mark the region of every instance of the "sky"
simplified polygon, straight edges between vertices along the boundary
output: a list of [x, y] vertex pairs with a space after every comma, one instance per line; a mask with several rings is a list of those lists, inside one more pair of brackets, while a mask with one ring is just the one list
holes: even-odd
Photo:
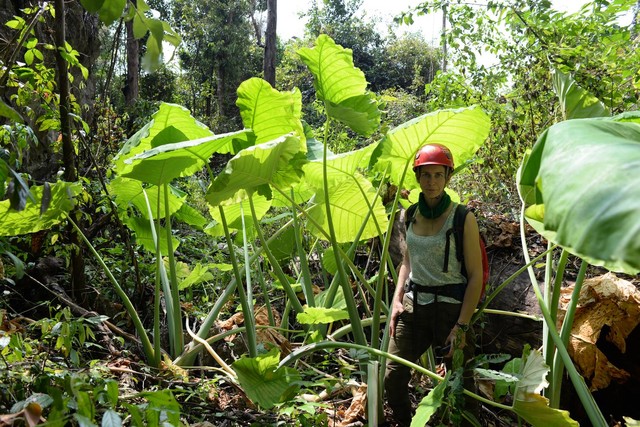
[[[305, 21], [299, 18], [299, 13], [307, 11], [313, 0], [278, 0], [278, 14], [277, 31], [280, 38], [286, 40], [294, 36], [303, 36]], [[419, 4], [420, 0], [364, 0], [363, 6], [368, 17], [379, 16], [386, 23], [391, 23], [393, 18], [413, 5]], [[427, 40], [432, 40], [436, 45], [441, 27], [441, 15], [414, 17], [415, 23], [411, 26], [402, 25], [399, 31], [422, 31]], [[589, 0], [552, 0], [554, 9], [561, 11], [574, 12]]]

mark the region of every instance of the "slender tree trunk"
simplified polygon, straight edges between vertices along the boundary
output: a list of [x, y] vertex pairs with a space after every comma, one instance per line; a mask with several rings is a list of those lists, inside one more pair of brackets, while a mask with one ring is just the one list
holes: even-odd
[[447, 54], [448, 56], [447, 47], [446, 29], [447, 17], [447, 8], [446, 4], [443, 4], [442, 9], [442, 56], [443, 54], [442, 61], [442, 71], [445, 72], [447, 71]]
[[218, 64], [216, 75], [216, 92], [218, 103], [218, 114], [222, 117], [226, 117], [227, 113], [226, 102], [226, 96], [224, 76], [223, 66]]
[[274, 87], [276, 84], [276, 39], [277, 17], [277, 0], [267, 0], [268, 9], [267, 18], [267, 23], [265, 37], [265, 48], [263, 68], [264, 79]]
[[637, 0], [637, 1], [632, 11], [633, 15], [631, 25], [631, 37], [632, 41], [636, 39], [638, 36], [638, 31], [637, 27], [638, 23], [638, 19], [640, 14], [640, 0]]
[[[126, 26], [127, 40], [126, 44], [127, 58], [127, 72], [125, 86], [123, 90], [125, 98], [126, 105], [129, 106], [133, 105], [139, 97], [139, 71], [140, 67], [139, 62], [139, 41], [135, 38], [133, 28], [133, 20], [131, 20], [126, 22]], [[133, 6], [129, 5], [134, 8], [136, 4], [136, 0], [131, 0]]]
[[[65, 181], [74, 182], [78, 180], [75, 151], [71, 137], [70, 106], [69, 100], [70, 88], [67, 63], [58, 50], [65, 49], [66, 28], [64, 0], [55, 0], [55, 39], [57, 47], [56, 54], [56, 60], [60, 101], [59, 106], [63, 153], [63, 161], [65, 169], [64, 176]], [[76, 230], [70, 227], [69, 231], [70, 241], [72, 245], [71, 260], [72, 288], [72, 296], [78, 301], [84, 302], [86, 295], [86, 285], [84, 273], [84, 261], [81, 242]]]
[[210, 117], [212, 113], [212, 97], [209, 93], [205, 98], [205, 115], [206, 117]]

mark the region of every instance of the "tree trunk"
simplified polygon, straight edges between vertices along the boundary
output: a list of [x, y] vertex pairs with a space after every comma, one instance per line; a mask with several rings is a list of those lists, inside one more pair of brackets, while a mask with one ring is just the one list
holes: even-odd
[[448, 56], [447, 47], [446, 29], [447, 17], [447, 7], [445, 2], [442, 7], [442, 46], [442, 71], [445, 72], [447, 71], [447, 54]]
[[[139, 96], [139, 41], [135, 38], [133, 28], [133, 20], [131, 20], [126, 22], [126, 26], [127, 40], [126, 44], [127, 58], [127, 72], [125, 85], [123, 90], [126, 104], [128, 106], [132, 106], [137, 100]], [[133, 6], [129, 6], [134, 8], [136, 4], [136, 0], [131, 0]]]
[[218, 104], [218, 114], [222, 117], [226, 117], [227, 110], [226, 107], [226, 97], [224, 73], [223, 66], [219, 64], [217, 67], [216, 78], [216, 88]]
[[638, 34], [637, 26], [638, 24], [638, 18], [640, 14], [640, 0], [637, 0], [632, 12], [633, 14], [631, 25], [631, 39], [634, 40], [637, 38]]
[[277, 0], [267, 0], [268, 7], [267, 22], [265, 37], [265, 47], [263, 69], [264, 79], [271, 84], [274, 88], [276, 84], [276, 39], [277, 17]]
[[[60, 101], [59, 105], [60, 113], [60, 122], [62, 138], [64, 173], [64, 179], [68, 182], [75, 182], [78, 178], [76, 164], [75, 151], [71, 137], [70, 106], [69, 102], [70, 92], [70, 87], [68, 75], [68, 65], [58, 49], [65, 49], [65, 15], [64, 0], [55, 0], [55, 8], [56, 12], [55, 21], [56, 60]], [[84, 274], [84, 262], [81, 243], [78, 233], [70, 227], [69, 234], [72, 247], [71, 258], [72, 292], [74, 299], [82, 302], [85, 296], [86, 284]]]

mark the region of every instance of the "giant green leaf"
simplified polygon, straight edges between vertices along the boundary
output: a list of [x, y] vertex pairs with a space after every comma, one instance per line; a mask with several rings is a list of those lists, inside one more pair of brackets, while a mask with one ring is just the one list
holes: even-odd
[[207, 219], [196, 209], [184, 203], [180, 208], [175, 214], [175, 219], [179, 220], [194, 227], [201, 231], [207, 222]]
[[213, 136], [212, 132], [203, 125], [195, 120], [185, 108], [174, 104], [162, 103], [157, 112], [153, 114], [152, 119], [139, 131], [130, 138], [116, 156], [114, 160], [114, 171], [121, 175], [130, 171], [134, 165], [128, 165], [124, 162], [143, 152], [162, 145], [190, 141]]
[[[388, 219], [385, 208], [378, 196], [376, 203], [376, 191], [368, 180], [360, 174], [356, 174], [352, 177], [347, 177], [330, 185], [328, 189], [331, 216], [336, 234], [336, 241], [340, 243], [352, 242], [366, 219], [366, 224], [360, 239], [368, 239], [379, 235], [379, 229], [383, 231], [387, 229]], [[319, 189], [315, 199], [317, 204], [308, 209], [309, 216], [314, 219], [314, 223], [310, 222], [309, 229], [316, 236], [324, 240], [329, 233], [328, 224], [327, 209], [325, 204], [324, 189]], [[323, 230], [318, 229], [315, 224], [319, 225]], [[369, 211], [373, 212], [367, 218]], [[376, 227], [376, 220], [379, 227]]]
[[51, 186], [49, 207], [44, 213], [41, 213], [41, 207], [44, 194], [44, 186], [34, 186], [30, 188], [30, 192], [33, 197], [26, 200], [25, 206], [23, 210], [19, 211], [12, 209], [10, 200], [5, 200], [0, 202], [0, 236], [15, 236], [39, 231], [49, 229], [64, 220], [67, 213], [74, 207], [75, 202], [74, 198], [81, 192], [82, 188], [80, 184], [64, 182], [60, 181]]
[[[163, 145], [145, 151], [126, 161], [132, 165], [131, 169], [127, 172], [123, 176], [158, 185], [170, 182], [179, 177], [189, 176], [196, 172], [201, 171], [213, 153], [225, 153], [232, 152], [248, 145], [248, 129], [230, 133], [210, 136], [194, 140]], [[152, 143], [160, 137], [167, 136], [175, 137], [181, 134], [170, 126], [157, 135]]]
[[[366, 169], [370, 160], [372, 154], [376, 146], [370, 145], [363, 148], [349, 152], [328, 156], [326, 161], [327, 169], [327, 178], [329, 185], [332, 185], [348, 176], [353, 176], [360, 170]], [[322, 158], [312, 161], [304, 165], [305, 180], [311, 185], [320, 189], [323, 185], [323, 165]]]
[[238, 98], [236, 103], [239, 108], [244, 126], [253, 130], [256, 137], [255, 144], [271, 141], [286, 134], [293, 133], [298, 136], [303, 144], [302, 147], [306, 149], [304, 130], [300, 120], [302, 104], [300, 91], [296, 88], [290, 92], [279, 92], [263, 79], [257, 78], [252, 78], [243, 82], [238, 89]]
[[303, 62], [307, 65], [314, 76], [314, 85], [318, 99], [338, 104], [352, 97], [361, 95], [366, 91], [367, 82], [363, 72], [354, 66], [351, 49], [346, 49], [334, 42], [329, 36], [322, 34], [317, 39], [314, 48], [302, 48], [298, 52]]
[[[307, 177], [305, 171], [305, 178], [292, 186], [293, 192], [288, 194], [286, 198], [279, 193], [273, 193], [273, 207], [291, 207], [291, 203], [290, 199], [292, 196], [296, 204], [303, 204], [309, 201], [314, 196], [315, 192], [311, 180]], [[312, 132], [306, 124], [306, 156], [308, 161], [316, 161], [321, 162], [323, 155], [323, 144], [314, 138]], [[333, 155], [330, 150], [327, 150], [330, 156]], [[320, 185], [316, 184], [314, 185], [317, 187]]]
[[562, 246], [572, 253], [595, 265], [601, 265], [611, 270], [635, 274], [640, 270], [640, 198], [637, 193], [640, 186], [640, 176], [637, 172], [640, 167], [640, 113], [635, 112], [609, 118], [571, 120], [559, 123], [546, 130], [537, 141], [531, 152], [523, 161], [518, 176], [518, 184], [521, 197], [528, 207], [526, 213], [527, 221], [547, 239]]
[[244, 391], [251, 400], [266, 409], [272, 408], [275, 404], [283, 402], [293, 397], [299, 388], [300, 375], [295, 369], [284, 367], [278, 367], [280, 355], [276, 348], [265, 354], [254, 358], [244, 357], [233, 363], [232, 366]]
[[[142, 217], [148, 219], [146, 199], [143, 193], [143, 184], [139, 181], [126, 178], [118, 177], [109, 184], [110, 191], [116, 196], [116, 202], [121, 208], [126, 209], [131, 205], [136, 207]], [[165, 211], [165, 199], [163, 189], [159, 193], [157, 185], [144, 188], [146, 192], [154, 219], [159, 218], [165, 218], [167, 214]], [[173, 191], [169, 191], [169, 215], [173, 215], [181, 209], [185, 202], [185, 197], [176, 195]], [[160, 197], [160, 210], [158, 213], [158, 197]]]
[[575, 80], [569, 75], [566, 74], [555, 68], [552, 72], [554, 90], [559, 98], [565, 119], [591, 118], [600, 117], [606, 117], [611, 114], [603, 102], [586, 90], [579, 86]]
[[369, 136], [376, 131], [380, 123], [380, 111], [378, 107], [378, 103], [371, 92], [351, 97], [338, 104], [328, 101], [325, 103], [326, 111], [328, 116], [336, 119], [345, 124], [355, 132], [365, 136]]
[[409, 188], [417, 188], [418, 184], [414, 178], [407, 179], [402, 183], [402, 177], [406, 168], [411, 169], [415, 154], [419, 148], [428, 143], [439, 143], [445, 145], [451, 150], [457, 170], [472, 158], [489, 134], [490, 121], [487, 115], [478, 107], [467, 108], [441, 110], [421, 116], [399, 126], [388, 132], [380, 143], [372, 157], [372, 161], [378, 170], [382, 171], [388, 167], [390, 178], [393, 183]]
[[[155, 241], [153, 237], [153, 232], [149, 220], [143, 218], [139, 218], [130, 217], [123, 222], [135, 233], [137, 243], [141, 244], [147, 251], [155, 254], [156, 250]], [[169, 250], [166, 238], [161, 238], [159, 239], [160, 252], [164, 254], [168, 254]], [[177, 250], [180, 244], [180, 240], [172, 236], [173, 251]], [[158, 231], [158, 236], [166, 236], [166, 230], [164, 227], [160, 227]]]
[[354, 66], [352, 51], [336, 44], [329, 36], [322, 34], [317, 39], [314, 48], [302, 48], [298, 52], [303, 62], [307, 65], [314, 77], [314, 85], [318, 99], [325, 102], [327, 115], [342, 122], [355, 131], [366, 136], [372, 134], [378, 127], [380, 123], [380, 113], [377, 102], [372, 94], [366, 91], [367, 83], [363, 72]]
[[[243, 227], [243, 221], [248, 235], [253, 235], [253, 221], [249, 199], [246, 199], [238, 203], [230, 205], [222, 205], [227, 225], [231, 230], [241, 230]], [[218, 207], [210, 207], [209, 212], [216, 224], [210, 226], [205, 230], [209, 235], [216, 236], [224, 236], [224, 230], [222, 224], [222, 219]], [[257, 195], [253, 197], [253, 203], [257, 218], [261, 220], [271, 207], [271, 201], [263, 196]]]
[[279, 139], [248, 148], [240, 152], [229, 161], [224, 171], [218, 175], [211, 185], [207, 193], [206, 198], [213, 207], [221, 204], [235, 204], [247, 198], [248, 194], [256, 192], [270, 197], [271, 190], [270, 186], [275, 186], [284, 191], [299, 180], [302, 174], [301, 167], [306, 162], [306, 158], [300, 150], [300, 143], [298, 137], [284, 136]]

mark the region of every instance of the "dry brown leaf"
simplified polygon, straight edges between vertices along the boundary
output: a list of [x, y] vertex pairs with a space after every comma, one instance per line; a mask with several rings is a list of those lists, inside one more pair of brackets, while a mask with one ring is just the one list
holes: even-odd
[[[582, 375], [591, 382], [590, 389], [593, 391], [605, 388], [613, 381], [623, 383], [630, 377], [630, 373], [616, 366], [609, 361], [606, 356], [596, 345], [605, 327], [609, 330], [603, 338], [610, 342], [622, 353], [626, 353], [626, 340], [629, 335], [640, 323], [640, 293], [633, 284], [617, 277], [612, 272], [604, 275], [585, 280], [579, 298], [568, 348], [571, 356]], [[559, 327], [564, 316], [573, 291], [573, 287], [562, 288], [560, 303]]]
[[349, 425], [359, 420], [366, 418], [367, 392], [367, 384], [361, 384], [355, 392], [351, 403], [348, 409], [342, 414], [341, 421], [338, 421], [333, 424], [334, 427], [340, 427]]
[[494, 400], [495, 388], [495, 381], [486, 379], [482, 379], [477, 382], [478, 390], [480, 394], [489, 399]]
[[228, 319], [224, 321], [218, 321], [218, 327], [223, 331], [227, 331], [232, 329], [236, 326], [244, 323], [244, 316], [242, 312], [237, 312]]
[[42, 409], [41, 405], [36, 402], [30, 402], [24, 409], [25, 420], [30, 427], [32, 427], [46, 421], [42, 416]]
[[0, 415], [0, 427], [10, 427], [23, 424], [17, 421], [22, 420], [30, 427], [33, 427], [47, 421], [41, 416], [42, 412], [42, 407], [36, 402], [30, 402], [24, 409], [16, 413], [3, 415]]
[[[282, 355], [285, 356], [292, 352], [292, 348], [290, 342], [284, 336], [274, 329], [266, 328], [258, 328], [256, 331], [257, 342], [265, 344], [272, 344], [280, 347]], [[218, 326], [221, 331], [228, 331], [244, 323], [244, 316], [242, 312], [238, 312], [225, 321], [218, 322]], [[265, 306], [261, 306], [254, 314], [256, 326], [267, 326], [270, 324], [267, 310]], [[281, 322], [281, 318], [278, 312], [274, 308], [272, 311], [275, 325], [279, 326]], [[232, 335], [225, 338], [226, 341], [232, 341], [236, 336]]]

